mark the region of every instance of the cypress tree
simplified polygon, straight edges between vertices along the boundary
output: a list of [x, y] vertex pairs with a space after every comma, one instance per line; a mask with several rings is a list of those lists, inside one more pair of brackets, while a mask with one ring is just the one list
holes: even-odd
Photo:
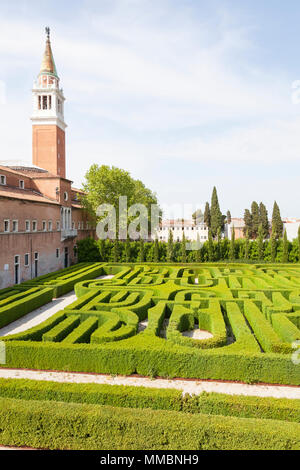
[[271, 262], [275, 264], [277, 252], [277, 242], [275, 237], [273, 233], [272, 233], [270, 242], [271, 244]]
[[184, 232], [183, 231], [183, 235], [181, 245], [181, 259], [183, 263], [186, 263], [186, 240]]
[[259, 261], [262, 261], [264, 257], [264, 236], [262, 224], [260, 224], [258, 230], [258, 238], [257, 242], [258, 250], [258, 257]]
[[249, 245], [250, 241], [249, 240], [249, 234], [248, 229], [246, 233], [245, 244], [245, 250], [244, 257], [247, 261], [249, 258]]
[[244, 229], [244, 234], [245, 236], [248, 231], [248, 237], [251, 237], [252, 239], [252, 217], [250, 211], [247, 209], [245, 209], [244, 216], [244, 221], [245, 225], [243, 231]]
[[228, 209], [226, 217], [227, 221], [227, 224], [230, 225], [231, 224], [231, 220], [232, 220], [230, 211]]
[[105, 240], [104, 239], [100, 239], [99, 243], [99, 247], [100, 261], [105, 262], [106, 260], [105, 244]]
[[230, 250], [229, 254], [230, 258], [231, 261], [235, 260], [235, 234], [234, 225], [231, 230]]
[[208, 202], [206, 202], [204, 216], [204, 222], [210, 230], [211, 224], [211, 220], [210, 207]]
[[130, 262], [130, 257], [131, 253], [130, 242], [128, 235], [127, 236], [125, 244], [125, 258], [126, 262]]
[[200, 245], [200, 237], [198, 232], [197, 237], [197, 241], [196, 258], [196, 262], [199, 263], [201, 262]]
[[252, 237], [255, 238], [257, 237], [260, 223], [260, 218], [259, 207], [256, 201], [253, 201], [251, 207], [252, 228]]
[[169, 230], [169, 234], [167, 248], [167, 260], [168, 262], [172, 262], [174, 258], [174, 250], [173, 235], [172, 230]]
[[154, 252], [154, 262], [159, 262], [159, 244], [157, 236], [155, 239]]
[[218, 261], [221, 259], [221, 230], [222, 229], [218, 228], [217, 237], [216, 254], [215, 258], [217, 262]]
[[114, 241], [113, 246], [113, 260], [114, 262], [118, 262], [119, 260], [119, 242], [117, 237]]
[[259, 206], [259, 221], [262, 226], [263, 231], [263, 235], [264, 239], [268, 238], [269, 236], [269, 228], [268, 213], [265, 205], [261, 202]]
[[288, 243], [286, 230], [285, 229], [283, 240], [283, 246], [282, 261], [283, 263], [287, 263], [288, 261]]
[[220, 210], [217, 193], [216, 186], [215, 188], [214, 186], [211, 200], [210, 219], [211, 219], [210, 224], [212, 235], [215, 238], [217, 234], [218, 228], [222, 229], [223, 227], [223, 218], [222, 214]]
[[208, 260], [212, 262], [213, 260], [214, 262], [214, 245], [213, 241], [212, 234], [211, 230], [209, 230], [208, 239]]
[[283, 229], [283, 223], [281, 218], [280, 211], [278, 204], [277, 205], [276, 200], [274, 203], [272, 217], [272, 232], [273, 232], [276, 239], [278, 239], [282, 237]]
[[139, 242], [139, 262], [143, 263], [144, 261], [144, 240], [142, 236], [141, 235]]

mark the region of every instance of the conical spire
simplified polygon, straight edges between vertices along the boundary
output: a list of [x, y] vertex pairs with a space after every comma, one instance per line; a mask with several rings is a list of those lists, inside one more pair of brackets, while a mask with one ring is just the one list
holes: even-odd
[[51, 47], [50, 38], [50, 28], [46, 26], [46, 34], [47, 36], [45, 53], [44, 54], [40, 72], [40, 74], [44, 73], [48, 73], [58, 77], [54, 60]]

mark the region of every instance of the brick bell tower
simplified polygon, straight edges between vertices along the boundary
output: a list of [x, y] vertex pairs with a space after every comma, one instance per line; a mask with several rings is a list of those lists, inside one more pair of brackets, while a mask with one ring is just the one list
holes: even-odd
[[57, 73], [50, 42], [50, 30], [47, 26], [46, 31], [46, 47], [40, 72], [32, 90], [33, 96], [33, 113], [31, 118], [32, 122], [33, 136], [33, 151], [32, 160], [33, 164], [50, 172], [58, 176], [65, 178], [66, 174], [65, 167], [65, 130], [67, 126], [64, 121], [64, 99], [63, 90], [60, 86], [60, 80]]

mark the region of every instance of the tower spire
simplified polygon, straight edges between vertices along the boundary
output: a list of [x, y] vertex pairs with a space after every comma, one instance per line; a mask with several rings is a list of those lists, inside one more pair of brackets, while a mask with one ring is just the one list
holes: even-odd
[[64, 103], [65, 99], [62, 88], [60, 88], [60, 81], [56, 69], [51, 47], [50, 38], [50, 28], [46, 26], [46, 45], [41, 68], [38, 78], [33, 87], [33, 113], [31, 118], [33, 131], [33, 164], [63, 178], [65, 177], [65, 134], [66, 124], [64, 120]]
[[50, 28], [46, 26], [45, 30], [46, 34], [46, 46], [44, 54], [40, 71], [40, 75], [41, 74], [45, 73], [53, 75], [58, 78], [56, 68], [53, 56], [50, 39]]

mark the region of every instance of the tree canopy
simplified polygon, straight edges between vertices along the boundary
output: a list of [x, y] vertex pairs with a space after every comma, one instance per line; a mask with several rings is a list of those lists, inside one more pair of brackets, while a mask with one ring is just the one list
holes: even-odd
[[91, 214], [96, 214], [97, 208], [103, 204], [110, 204], [116, 209], [117, 221], [119, 214], [119, 197], [127, 197], [127, 208], [135, 204], [142, 204], [148, 209], [148, 221], [150, 221], [151, 213], [151, 205], [157, 205], [157, 196], [139, 180], [133, 179], [128, 171], [112, 166], [93, 164], [87, 172], [85, 176], [85, 180], [83, 187], [85, 194], [82, 199], [82, 203]]

